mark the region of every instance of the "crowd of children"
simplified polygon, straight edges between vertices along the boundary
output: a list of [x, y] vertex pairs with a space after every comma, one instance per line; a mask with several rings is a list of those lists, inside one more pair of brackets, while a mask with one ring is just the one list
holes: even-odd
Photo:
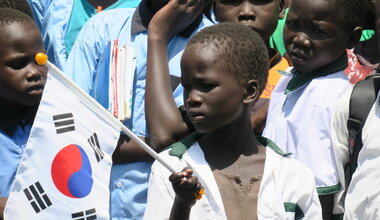
[[[380, 117], [379, 96], [374, 103], [361, 133], [363, 147], [359, 155], [356, 170], [349, 182], [345, 173], [352, 151], [347, 126], [350, 97], [354, 84], [377, 72], [380, 61], [380, 0], [153, 0], [110, 0], [106, 1], [86, 0], [0, 0], [0, 153], [0, 220], [12, 186], [42, 94], [47, 75], [47, 68], [36, 63], [35, 55], [40, 52], [47, 53], [50, 61], [59, 67], [71, 79], [106, 108], [110, 106], [109, 93], [110, 52], [113, 40], [136, 50], [132, 100], [131, 118], [122, 122], [159, 154], [179, 172], [173, 174], [161, 164], [154, 160], [126, 135], [122, 133], [113, 156], [110, 184], [110, 219], [117, 219], [303, 219], [376, 219], [380, 217], [380, 190], [377, 176], [380, 172], [377, 166], [380, 154], [376, 132]], [[374, 37], [359, 42], [364, 29], [374, 30]], [[207, 192], [199, 199], [199, 189]], [[278, 30], [283, 39], [278, 40]]]

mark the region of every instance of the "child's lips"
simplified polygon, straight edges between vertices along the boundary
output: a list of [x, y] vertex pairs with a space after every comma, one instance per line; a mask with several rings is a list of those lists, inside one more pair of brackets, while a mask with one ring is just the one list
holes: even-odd
[[28, 93], [32, 95], [40, 95], [42, 94], [44, 89], [44, 85], [42, 84], [38, 84], [30, 86], [27, 90]]
[[188, 116], [190, 120], [194, 122], [194, 121], [198, 121], [203, 120], [205, 116], [202, 113], [198, 112], [190, 111], [192, 112], [188, 112]]
[[290, 57], [292, 61], [292, 63], [304, 63], [308, 58], [308, 56], [307, 56], [303, 53], [297, 50], [290, 52]]

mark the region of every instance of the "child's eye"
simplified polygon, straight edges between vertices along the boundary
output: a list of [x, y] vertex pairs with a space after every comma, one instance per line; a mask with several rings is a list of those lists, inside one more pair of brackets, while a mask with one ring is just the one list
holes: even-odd
[[19, 70], [27, 66], [29, 62], [28, 58], [24, 57], [20, 58], [19, 58], [9, 61], [7, 64], [7, 66], [13, 69], [18, 70]]
[[201, 83], [200, 86], [202, 89], [202, 90], [207, 91], [209, 91], [215, 88], [217, 85], [210, 83]]
[[192, 88], [191, 87], [191, 85], [187, 83], [183, 83], [181, 82], [182, 87], [186, 89]]
[[328, 36], [329, 35], [328, 32], [325, 31], [318, 28], [315, 28], [313, 31], [314, 33], [319, 35], [322, 36]]
[[293, 28], [297, 27], [297, 23], [293, 20], [286, 20], [286, 26], [289, 28]]

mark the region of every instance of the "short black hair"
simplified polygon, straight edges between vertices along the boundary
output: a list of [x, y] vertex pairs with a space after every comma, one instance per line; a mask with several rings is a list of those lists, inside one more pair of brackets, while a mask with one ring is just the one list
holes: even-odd
[[2, 26], [11, 24], [19, 22], [26, 22], [26, 21], [35, 23], [34, 22], [34, 21], [31, 17], [20, 11], [15, 9], [9, 8], [0, 8], [0, 25], [2, 29]]
[[335, 8], [337, 12], [337, 17], [339, 21], [343, 24], [345, 28], [349, 30], [359, 26], [363, 26], [364, 16], [367, 9], [368, 1], [369, 0], [327, 0], [329, 1], [333, 1], [335, 4]]
[[260, 95], [264, 88], [267, 82], [269, 61], [267, 49], [262, 39], [259, 34], [247, 26], [239, 24], [227, 22], [224, 22], [204, 28], [190, 39], [187, 45], [187, 49], [193, 45], [200, 45], [215, 50], [218, 55], [219, 59], [218, 65], [226, 65], [222, 67], [228, 68], [231, 73], [234, 73], [241, 86], [245, 86], [248, 81], [252, 79], [256, 80], [259, 85], [259, 89]]
[[26, 0], [0, 0], [0, 8], [12, 8], [20, 11], [26, 14], [31, 17], [32, 17], [32, 11], [29, 5]]

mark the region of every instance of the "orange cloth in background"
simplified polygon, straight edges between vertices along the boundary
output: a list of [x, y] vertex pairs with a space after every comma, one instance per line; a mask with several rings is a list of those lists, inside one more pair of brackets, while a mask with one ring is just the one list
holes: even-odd
[[290, 66], [288, 61], [283, 57], [282, 57], [280, 61], [281, 62], [279, 62], [271, 68], [270, 68], [269, 72], [268, 81], [264, 90], [260, 97], [260, 98], [269, 99], [273, 90], [274, 90], [275, 85], [277, 84], [281, 76], [281, 74], [277, 71], [284, 71]]

